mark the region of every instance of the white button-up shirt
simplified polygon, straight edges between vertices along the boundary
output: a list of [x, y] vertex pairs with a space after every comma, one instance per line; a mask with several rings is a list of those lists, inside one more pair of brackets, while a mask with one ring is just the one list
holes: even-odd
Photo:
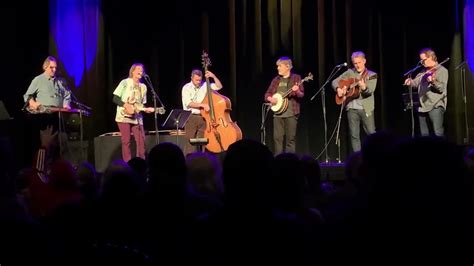
[[[200, 110], [201, 109], [188, 107], [189, 103], [193, 102], [196, 103], [201, 103], [204, 99], [206, 97], [207, 91], [207, 86], [206, 82], [203, 82], [200, 87], [196, 87], [192, 82], [188, 82], [190, 83], [185, 84], [182, 89], [182, 96], [183, 110], [191, 111], [194, 114], [200, 114]], [[219, 89], [215, 83], [211, 83], [211, 89], [216, 91], [219, 90]]]

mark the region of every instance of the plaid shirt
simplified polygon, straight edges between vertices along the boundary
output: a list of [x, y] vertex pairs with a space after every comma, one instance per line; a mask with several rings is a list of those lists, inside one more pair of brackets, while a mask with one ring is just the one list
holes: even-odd
[[[288, 97], [288, 99], [292, 102], [293, 112], [297, 116], [300, 112], [300, 104], [301, 100], [304, 96], [304, 88], [303, 84], [300, 84], [299, 89], [299, 90], [295, 92], [291, 92]], [[267, 97], [272, 95], [276, 93], [280, 82], [281, 76], [276, 76], [272, 81], [266, 92], [264, 97], [264, 101], [267, 102]], [[288, 83], [288, 89], [290, 89], [296, 82], [300, 82], [301, 81], [301, 77], [300, 75], [291, 73], [289, 82]]]

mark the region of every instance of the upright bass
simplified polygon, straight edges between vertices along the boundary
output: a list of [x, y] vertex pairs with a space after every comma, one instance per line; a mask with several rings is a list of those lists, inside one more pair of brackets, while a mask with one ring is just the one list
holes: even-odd
[[[206, 128], [203, 136], [209, 140], [206, 149], [214, 153], [218, 153], [226, 151], [231, 144], [241, 139], [242, 139], [242, 131], [235, 122], [233, 122], [230, 116], [231, 104], [230, 99], [211, 89], [209, 78], [206, 76], [207, 94], [202, 103], [209, 105], [209, 111], [201, 110], [201, 114], [206, 122]], [[202, 61], [204, 72], [208, 71], [208, 68], [211, 64], [208, 54], [204, 51], [202, 55]]]

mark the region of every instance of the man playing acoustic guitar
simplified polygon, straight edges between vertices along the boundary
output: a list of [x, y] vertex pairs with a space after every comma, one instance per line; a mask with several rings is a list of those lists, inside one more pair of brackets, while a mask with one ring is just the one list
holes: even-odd
[[347, 117], [353, 153], [361, 149], [360, 132], [360, 125], [362, 124], [364, 130], [367, 135], [375, 133], [374, 108], [374, 92], [376, 88], [377, 80], [377, 74], [371, 71], [366, 68], [366, 58], [364, 53], [360, 51], [352, 52], [351, 58], [354, 68], [349, 69], [343, 73], [337, 78], [332, 81], [332, 86], [336, 92], [336, 103], [343, 104], [347, 112]]

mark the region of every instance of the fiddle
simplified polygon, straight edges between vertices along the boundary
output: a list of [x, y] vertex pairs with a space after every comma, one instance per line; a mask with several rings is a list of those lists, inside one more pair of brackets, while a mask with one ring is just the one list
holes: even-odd
[[[436, 72], [440, 67], [442, 65], [449, 60], [451, 59], [449, 57], [444, 60], [436, 65], [428, 68], [427, 69], [426, 67], [424, 72], [420, 72], [414, 79], [414, 80], [421, 79], [425, 77], [427, 81], [431, 83], [435, 81], [436, 76]], [[409, 86], [411, 85], [413, 81], [411, 78], [407, 78], [404, 83], [404, 85], [408, 85]]]
[[439, 67], [438, 68], [439, 64], [438, 65], [427, 69], [424, 73], [423, 75], [426, 80], [431, 83], [435, 81], [436, 79], [436, 71]]

